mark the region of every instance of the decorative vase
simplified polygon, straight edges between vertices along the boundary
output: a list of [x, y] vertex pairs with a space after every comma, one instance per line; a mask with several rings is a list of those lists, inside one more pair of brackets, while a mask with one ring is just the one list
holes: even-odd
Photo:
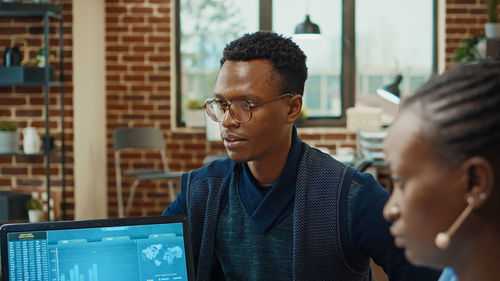
[[23, 129], [23, 149], [25, 154], [35, 154], [40, 153], [41, 141], [39, 136], [35, 128], [31, 127], [28, 127]]
[[32, 209], [33, 210], [28, 210], [28, 214], [29, 222], [33, 223], [36, 222], [41, 222], [42, 220], [43, 215], [43, 211], [42, 210], [38, 210]]
[[500, 38], [500, 23], [495, 23], [489, 22], [485, 24], [485, 37], [488, 38]]
[[19, 145], [19, 135], [17, 132], [5, 131], [0, 131], [0, 154], [4, 154], [15, 153], [18, 151]]

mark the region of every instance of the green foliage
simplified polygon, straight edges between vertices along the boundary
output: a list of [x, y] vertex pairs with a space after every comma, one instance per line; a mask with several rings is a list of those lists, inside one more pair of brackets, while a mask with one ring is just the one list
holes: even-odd
[[476, 36], [472, 38], [466, 38], [462, 40], [461, 41], [463, 47], [460, 48], [456, 50], [455, 56], [453, 57], [453, 61], [460, 63], [467, 63], [473, 61], [477, 59], [478, 52], [476, 46], [479, 40], [480, 36]]
[[297, 119], [297, 120], [302, 121], [307, 119], [308, 115], [307, 113], [307, 109], [304, 107], [303, 106]]
[[17, 126], [16, 122], [12, 121], [0, 121], [0, 131], [15, 132], [17, 130]]
[[192, 110], [202, 110], [204, 107], [204, 102], [202, 100], [196, 99], [190, 99], [186, 101], [186, 108]]
[[497, 8], [498, 4], [498, 0], [486, 0], [488, 16], [488, 22], [493, 23], [497, 23], [498, 21], [498, 12]]
[[27, 202], [27, 206], [26, 206], [28, 210], [41, 210], [42, 208], [42, 202], [38, 199], [33, 199], [35, 198], [31, 199]]

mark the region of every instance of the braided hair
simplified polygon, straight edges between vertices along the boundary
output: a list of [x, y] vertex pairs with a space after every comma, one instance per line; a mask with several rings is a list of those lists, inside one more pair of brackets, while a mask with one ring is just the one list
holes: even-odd
[[257, 32], [246, 34], [239, 38], [231, 42], [225, 47], [220, 64], [222, 66], [226, 60], [233, 61], [247, 61], [261, 59], [265, 59], [269, 60], [273, 68], [280, 77], [280, 84], [282, 93], [287, 92], [303, 95], [304, 87], [307, 76], [306, 56], [296, 43], [290, 39], [276, 33], [270, 32]]
[[442, 75], [431, 79], [419, 89], [402, 104], [402, 109], [410, 108], [425, 122], [423, 128], [423, 136], [430, 143], [433, 150], [442, 160], [453, 165], [475, 156], [482, 156], [490, 162], [496, 174], [500, 176], [500, 61], [482, 61], [477, 63], [458, 66], [446, 72]]

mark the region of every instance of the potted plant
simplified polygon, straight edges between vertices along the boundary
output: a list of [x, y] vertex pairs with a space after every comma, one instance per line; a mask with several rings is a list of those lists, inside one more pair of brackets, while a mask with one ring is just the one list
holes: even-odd
[[472, 38], [466, 38], [461, 40], [462, 46], [462, 47], [456, 50], [455, 55], [452, 60], [459, 63], [467, 63], [473, 61], [477, 59], [479, 54], [477, 49], [477, 45], [481, 37], [480, 36], [476, 36]]
[[[49, 152], [53, 150], [55, 147], [55, 135], [53, 134], [49, 134], [49, 143], [48, 148]], [[40, 136], [42, 143], [42, 151], [45, 151], [45, 145], [46, 147], [45, 140], [45, 134], [43, 134]]]
[[19, 135], [17, 132], [17, 124], [12, 121], [0, 121], [0, 154], [4, 154], [15, 153], [18, 151], [19, 145]]
[[39, 199], [35, 198], [31, 198], [27, 203], [27, 206], [29, 222], [38, 222], [42, 221], [43, 214], [43, 210], [42, 203]]
[[186, 109], [184, 113], [184, 117], [186, 125], [186, 127], [205, 127], [205, 122], [206, 114], [204, 111], [204, 103], [202, 100], [196, 99], [189, 99], [186, 103]]
[[486, 0], [488, 16], [488, 21], [485, 25], [485, 32], [486, 38], [500, 38], [500, 25], [498, 22], [498, 0]]

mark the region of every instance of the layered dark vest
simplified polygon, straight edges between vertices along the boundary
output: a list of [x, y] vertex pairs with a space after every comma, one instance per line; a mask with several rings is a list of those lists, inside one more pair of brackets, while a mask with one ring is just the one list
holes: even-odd
[[[347, 281], [369, 280], [369, 258], [359, 267], [363, 270], [356, 270], [350, 267], [344, 258], [342, 249], [347, 233], [346, 229], [340, 229], [339, 225], [347, 226], [347, 214], [342, 210], [346, 210], [347, 196], [354, 171], [331, 157], [303, 143], [304, 147], [298, 170], [293, 217], [293, 280], [330, 280]], [[228, 160], [221, 160], [213, 163], [199, 170], [189, 173], [187, 177], [186, 204], [191, 226], [193, 248], [201, 250], [193, 253], [197, 272], [197, 280], [221, 280], [220, 272], [214, 272], [213, 268], [217, 261], [215, 254], [215, 244], [219, 218], [228, 197], [230, 179], [235, 167], [235, 163]], [[219, 171], [214, 174], [221, 174], [221, 169], [227, 170], [227, 176], [209, 176], [211, 169]], [[200, 176], [196, 174], [201, 172], [206, 176]]]

